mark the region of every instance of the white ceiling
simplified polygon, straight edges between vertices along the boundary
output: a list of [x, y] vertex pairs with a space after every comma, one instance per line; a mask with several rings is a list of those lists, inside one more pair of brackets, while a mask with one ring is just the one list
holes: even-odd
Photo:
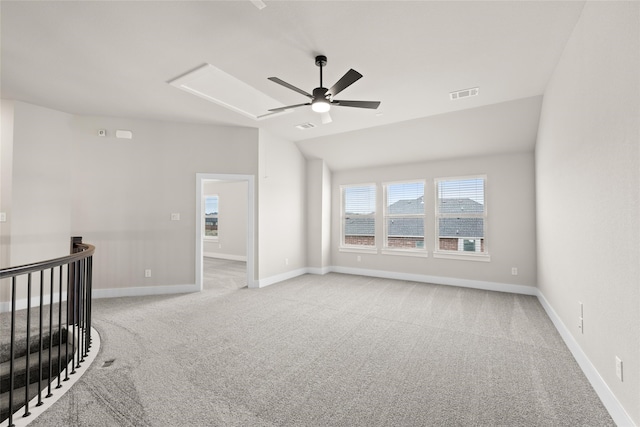
[[[97, 115], [258, 127], [298, 143], [305, 156], [331, 158], [337, 146], [352, 143], [361, 148], [366, 147], [353, 131], [387, 125], [385, 133], [398, 127], [392, 124], [500, 103], [505, 113], [517, 104], [519, 111], [511, 117], [502, 148], [493, 136], [479, 138], [486, 143], [486, 152], [513, 151], [513, 136], [521, 123], [527, 130], [539, 114], [540, 98], [584, 6], [584, 1], [433, 2], [429, 1], [265, 1], [267, 7], [259, 11], [249, 0], [232, 1], [156, 1], [0, 2], [2, 47], [1, 88], [3, 98], [20, 100], [76, 114]], [[334, 106], [331, 111], [333, 122], [322, 126], [319, 116], [306, 107], [259, 122], [170, 86], [167, 82], [207, 62], [286, 105], [307, 102], [305, 97], [267, 80], [274, 75], [310, 93], [319, 84], [319, 74], [313, 58], [320, 53], [329, 57], [324, 72], [324, 83], [328, 88], [351, 67], [365, 76], [339, 95], [340, 99], [382, 101], [378, 111]], [[480, 86], [480, 96], [453, 102], [448, 99], [450, 91]], [[374, 147], [367, 160], [350, 166], [367, 166], [389, 156], [383, 147]], [[315, 129], [298, 130], [295, 125], [308, 121], [318, 125]], [[472, 140], [475, 154], [482, 154], [484, 145]], [[331, 135], [324, 147], [312, 141]], [[493, 121], [504, 115], [492, 106]], [[438, 154], [445, 157], [465, 148], [459, 144], [453, 152]], [[417, 159], [416, 146], [406, 159]], [[526, 145], [532, 150], [534, 141], [528, 135]], [[531, 100], [513, 104], [507, 102], [525, 98]], [[335, 161], [332, 167], [350, 167]]]

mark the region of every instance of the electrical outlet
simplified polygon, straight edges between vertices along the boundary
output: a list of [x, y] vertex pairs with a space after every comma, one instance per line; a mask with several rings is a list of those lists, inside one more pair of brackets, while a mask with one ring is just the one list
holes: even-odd
[[288, 258], [285, 258], [285, 265], [289, 265], [289, 261]]
[[616, 355], [615, 359], [616, 363], [616, 375], [620, 381], [623, 381], [623, 364], [622, 360], [618, 357]]
[[144, 275], [145, 273], [145, 278], [150, 278], [151, 276], [151, 269], [146, 269]]
[[5, 212], [0, 212], [0, 222], [5, 222], [7, 221], [7, 217]]
[[170, 219], [172, 220], [170, 221], [179, 221], [180, 219], [180, 213], [171, 213]]
[[583, 307], [583, 303], [579, 301], [579, 312], [578, 323], [578, 327], [582, 334], [584, 334], [584, 321], [583, 316], [584, 318], [583, 312], [584, 314]]
[[357, 262], [361, 262], [361, 257], [359, 254], [357, 257]]
[[517, 276], [518, 274], [518, 268], [516, 267], [512, 267], [511, 272], [511, 273], [513, 276]]

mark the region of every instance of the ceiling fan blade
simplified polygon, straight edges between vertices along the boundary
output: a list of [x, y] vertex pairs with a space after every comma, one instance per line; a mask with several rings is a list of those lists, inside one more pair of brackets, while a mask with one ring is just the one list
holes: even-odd
[[294, 86], [276, 77], [270, 77], [267, 79], [273, 82], [274, 82], [292, 90], [310, 98], [313, 99], [313, 96], [305, 91]]
[[322, 124], [327, 124], [332, 122], [332, 119], [328, 111], [324, 113], [321, 113], [321, 120]]
[[379, 101], [355, 101], [339, 100], [335, 100], [330, 104], [339, 106], [352, 107], [372, 109], [377, 109], [381, 102]]
[[334, 96], [336, 95], [361, 78], [364, 77], [360, 73], [352, 69], [350, 69], [344, 76], [327, 91], [327, 94]]
[[307, 106], [312, 104], [310, 103], [302, 103], [304, 104], [299, 104], [282, 107], [271, 109], [270, 109], [267, 111], [274, 112], [283, 111], [285, 110], [294, 108], [302, 106]]

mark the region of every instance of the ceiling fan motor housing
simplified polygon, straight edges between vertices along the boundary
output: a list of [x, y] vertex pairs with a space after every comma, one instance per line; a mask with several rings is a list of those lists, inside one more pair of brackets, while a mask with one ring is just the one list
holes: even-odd
[[320, 99], [322, 98], [327, 99], [326, 94], [326, 92], [329, 90], [326, 88], [322, 87], [318, 87], [313, 90], [313, 99]]
[[323, 55], [317, 55], [315, 59], [315, 64], [320, 67], [326, 66], [327, 62], [327, 57]]

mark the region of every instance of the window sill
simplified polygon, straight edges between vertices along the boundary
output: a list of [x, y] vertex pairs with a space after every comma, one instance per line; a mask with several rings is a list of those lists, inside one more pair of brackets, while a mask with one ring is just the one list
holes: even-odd
[[347, 246], [343, 246], [339, 248], [339, 252], [356, 253], [377, 254], [379, 250], [375, 247], [361, 247]]
[[424, 258], [428, 257], [428, 251], [424, 250], [399, 249], [395, 249], [385, 248], [380, 252], [384, 255], [408, 256], [411, 257], [424, 257]]
[[217, 242], [219, 241], [219, 237], [207, 236], [205, 236], [203, 237], [204, 241]]
[[468, 253], [450, 252], [434, 251], [433, 256], [435, 258], [446, 259], [465, 260], [469, 261], [490, 262], [491, 260], [490, 255], [486, 253], [476, 254]]

